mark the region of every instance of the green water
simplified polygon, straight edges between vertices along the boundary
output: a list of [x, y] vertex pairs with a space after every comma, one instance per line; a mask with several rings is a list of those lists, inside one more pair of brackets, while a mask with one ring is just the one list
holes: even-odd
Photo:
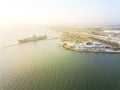
[[63, 50], [59, 48], [58, 49], [58, 44], [59, 40], [45, 40], [47, 41], [42, 41], [34, 43], [30, 43], [19, 46], [14, 47], [2, 50], [1, 49], [0, 56], [0, 85], [1, 89], [0, 90], [120, 90], [120, 55], [118, 54], [106, 54], [80, 53], [67, 50]]
[[[0, 90], [120, 90], [120, 54], [112, 54], [81, 53], [76, 52], [68, 50], [65, 50], [58, 47], [59, 41], [60, 40], [44, 40], [37, 42], [24, 44], [4, 49], [0, 49]], [[22, 38], [26, 36], [31, 36], [31, 33], [36, 32], [39, 34], [43, 32], [49, 34], [51, 33], [45, 29], [37, 27], [30, 27], [28, 28], [5, 28], [4, 30], [0, 29], [0, 46], [8, 45], [16, 42], [17, 39]], [[53, 35], [52, 33], [51, 36]]]

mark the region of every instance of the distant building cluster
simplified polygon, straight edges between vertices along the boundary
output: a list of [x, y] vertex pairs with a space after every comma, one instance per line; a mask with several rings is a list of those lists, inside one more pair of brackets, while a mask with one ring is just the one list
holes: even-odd
[[76, 31], [70, 32], [62, 32], [61, 38], [62, 44], [63, 47], [67, 47], [67, 48], [79, 51], [92, 51], [90, 52], [95, 51], [105, 52], [109, 51], [107, 52], [111, 51], [120, 50], [120, 31], [118, 30], [101, 30], [103, 31], [99, 30], [101, 31], [92, 31], [92, 33], [84, 31], [85, 32], [74, 32]]

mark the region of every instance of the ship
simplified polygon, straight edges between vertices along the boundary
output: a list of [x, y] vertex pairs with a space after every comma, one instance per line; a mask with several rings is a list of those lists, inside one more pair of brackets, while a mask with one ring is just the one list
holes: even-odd
[[34, 33], [32, 37], [30, 37], [18, 40], [18, 43], [21, 44], [31, 42], [42, 40], [47, 39], [47, 35], [36, 36]]

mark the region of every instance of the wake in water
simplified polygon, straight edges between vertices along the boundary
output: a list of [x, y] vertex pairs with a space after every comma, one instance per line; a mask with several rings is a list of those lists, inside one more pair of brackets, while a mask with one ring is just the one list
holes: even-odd
[[19, 45], [18, 42], [17, 44], [13, 44], [6, 46], [5, 46], [1, 48], [6, 48], [13, 47]]

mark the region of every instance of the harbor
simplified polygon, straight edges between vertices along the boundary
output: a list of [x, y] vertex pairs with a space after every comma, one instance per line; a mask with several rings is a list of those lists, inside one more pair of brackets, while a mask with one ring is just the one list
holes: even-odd
[[120, 30], [112, 30], [114, 29], [109, 30], [101, 28], [98, 31], [97, 29], [99, 28], [96, 28], [90, 29], [90, 27], [88, 31], [87, 31], [83, 29], [83, 30], [78, 29], [80, 28], [75, 29], [77, 28], [68, 28], [64, 30], [65, 29], [61, 27], [59, 33], [59, 37], [61, 41], [61, 42], [60, 46], [66, 49], [67, 49], [79, 52], [83, 52], [98, 53], [120, 53]]
[[[1, 73], [0, 78], [1, 82], [0, 85], [0, 89], [7, 90], [76, 90], [108, 90], [112, 88], [110, 87], [114, 87], [119, 90], [120, 80], [119, 75], [120, 77], [120, 69], [119, 71], [120, 65], [120, 55], [115, 53], [116, 54], [106, 53], [108, 54], [99, 53], [83, 52], [79, 52], [72, 50], [67, 50], [67, 48], [59, 47], [58, 46], [62, 44], [60, 43], [67, 42], [69, 41], [61, 41], [61, 39], [51, 39], [53, 35], [56, 36], [50, 29], [48, 33], [42, 32], [38, 32], [37, 29], [33, 30], [28, 29], [27, 31], [25, 27], [24, 33], [19, 33], [22, 31], [16, 30], [17, 35], [16, 36], [15, 32], [11, 34], [7, 32], [7, 36], [11, 36], [3, 39], [6, 41], [8, 40], [11, 41], [6, 44], [0, 45], [3, 46], [11, 45], [11, 43], [15, 43], [19, 45], [15, 46], [14, 46], [4, 49], [0, 49], [0, 69]], [[24, 39], [32, 36], [33, 31], [35, 32], [38, 37], [42, 34], [47, 34], [48, 38], [41, 41], [25, 43], [23, 44], [18, 44], [18, 40]], [[73, 41], [77, 39], [75, 39], [68, 42], [70, 43], [75, 42], [77, 42], [77, 44], [86, 44], [83, 42], [88, 41], [86, 42], [91, 41], [92, 43], [92, 39], [89, 39], [84, 35], [80, 37], [73, 37], [75, 38], [79, 38], [78, 41]], [[45, 29], [41, 28], [38, 30], [48, 30], [49, 29]], [[13, 36], [15, 37], [14, 41], [12, 37]], [[2, 35], [3, 30], [0, 34]], [[28, 34], [28, 30], [29, 32], [31, 34]], [[3, 35], [6, 36], [6, 33]], [[82, 38], [85, 37], [87, 38]]]
[[86, 42], [85, 44], [79, 44], [75, 43], [71, 42], [73, 43], [67, 42], [65, 42], [60, 45], [60, 46], [66, 49], [75, 51], [79, 52], [83, 52], [96, 53], [120, 53], [120, 49], [118, 50], [116, 50], [113, 48], [105, 46], [99, 43], [95, 43], [94, 41], [94, 43], [90, 42]]
[[0, 0], [0, 90], [120, 90], [120, 10], [120, 0]]

